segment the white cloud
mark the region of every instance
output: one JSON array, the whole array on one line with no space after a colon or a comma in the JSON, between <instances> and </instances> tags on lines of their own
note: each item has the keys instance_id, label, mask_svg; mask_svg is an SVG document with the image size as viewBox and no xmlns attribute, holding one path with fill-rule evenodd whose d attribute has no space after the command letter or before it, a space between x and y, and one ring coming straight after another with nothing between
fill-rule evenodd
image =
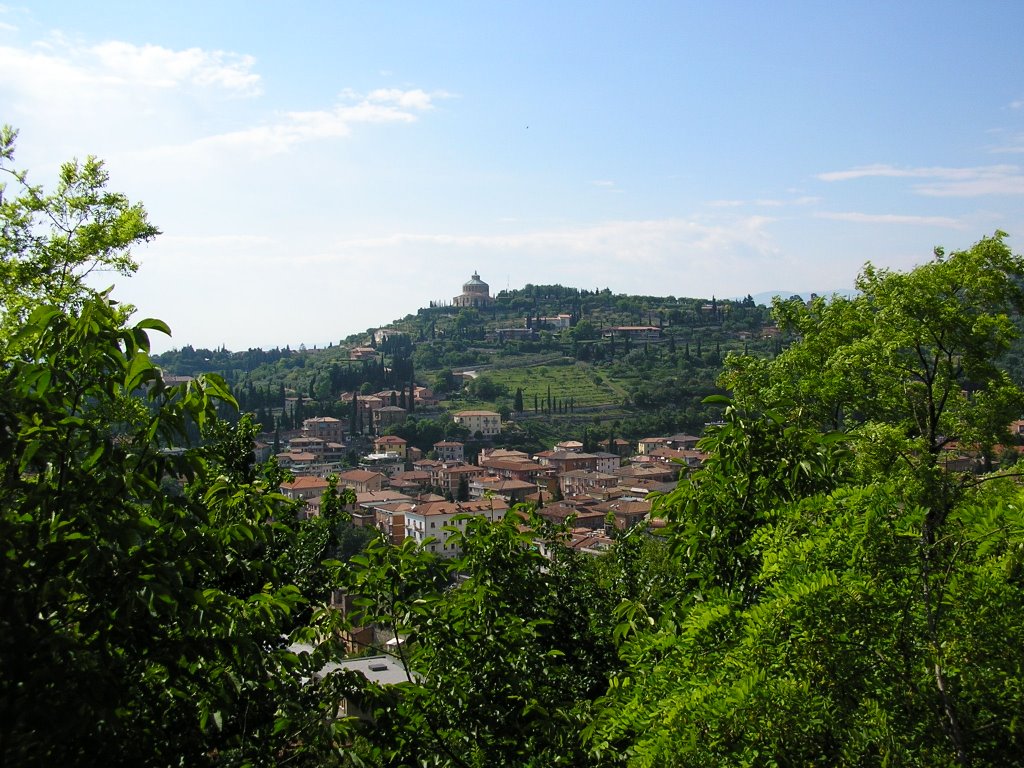
<instances>
[{"instance_id":1,"label":"white cloud","mask_svg":"<svg viewBox=\"0 0 1024 768\"><path fill-rule=\"evenodd\" d=\"M260 76L252 71L256 62L252 57L221 51L206 51L196 48L175 50L153 45L138 46L127 42L111 41L91 46L76 45L57 34L48 40L35 42L30 48L7 46L0 47L0 86L16 91L22 98L31 97L41 102L60 99L67 90L87 88L101 95L113 89L135 88L145 90L187 87L214 88L233 95L250 96L260 93Z\"/></svg>"},{"instance_id":2,"label":"white cloud","mask_svg":"<svg viewBox=\"0 0 1024 768\"><path fill-rule=\"evenodd\" d=\"M196 47L177 51L154 45L139 46L126 42L110 41L75 52L76 58L99 77L117 79L127 84L136 84L150 88L173 88L188 84L204 87L212 86L237 95L258 95L260 91L260 77L252 71L256 61L253 57L220 51L205 51Z\"/></svg>"},{"instance_id":3,"label":"white cloud","mask_svg":"<svg viewBox=\"0 0 1024 768\"><path fill-rule=\"evenodd\" d=\"M348 137L357 124L410 123L418 120L418 113L432 109L433 97L419 89L408 91L376 91L364 97L347 90L342 96L348 101L326 110L294 111L280 114L265 124L204 137L184 145L168 145L152 151L153 158L174 159L194 158L198 155L209 158L222 157L225 152L241 153L255 157L286 153L299 144L317 140Z\"/></svg>"},{"instance_id":4,"label":"white cloud","mask_svg":"<svg viewBox=\"0 0 1024 768\"><path fill-rule=\"evenodd\" d=\"M962 229L964 225L959 220L950 217L891 214L870 214L858 212L820 212L815 214L816 218L857 223L904 224Z\"/></svg>"},{"instance_id":5,"label":"white cloud","mask_svg":"<svg viewBox=\"0 0 1024 768\"><path fill-rule=\"evenodd\" d=\"M817 178L826 182L846 181L865 178L902 178L935 180L930 183L915 185L914 190L921 195L943 197L972 197L988 195L1011 195L1024 194L1024 177L1019 166L1009 164L958 168L952 167L930 167L904 168L883 164L876 164L845 170L818 174Z\"/></svg>"},{"instance_id":6,"label":"white cloud","mask_svg":"<svg viewBox=\"0 0 1024 768\"><path fill-rule=\"evenodd\" d=\"M400 233L379 237L346 239L338 242L333 250L337 252L377 250L419 245L431 245L455 249L509 252L538 251L578 254L644 262L661 262L683 251L713 254L721 249L741 247L763 253L775 251L764 230L774 220L767 217L751 216L721 225L708 224L686 219L663 219L602 222L594 225L530 231L514 234L442 234Z\"/></svg>"}]
</instances>

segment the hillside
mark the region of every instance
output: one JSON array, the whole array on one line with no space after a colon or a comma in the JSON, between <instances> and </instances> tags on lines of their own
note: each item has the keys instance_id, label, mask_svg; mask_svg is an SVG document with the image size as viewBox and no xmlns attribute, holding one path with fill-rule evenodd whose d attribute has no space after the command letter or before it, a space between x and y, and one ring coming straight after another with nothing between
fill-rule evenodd
<instances>
[{"instance_id":1,"label":"hillside","mask_svg":"<svg viewBox=\"0 0 1024 768\"><path fill-rule=\"evenodd\" d=\"M293 423L295 415L285 411L285 398L301 398L302 413L346 417L348 405L338 398L350 393L404 388L411 382L432 388L442 399L438 410L416 416L443 420L446 411L484 406L512 419L505 442L536 448L555 438L606 439L611 433L629 439L667 431L699 431L716 414L700 402L715 391L723 357L733 351L769 355L780 349L766 307L756 305L751 297L741 301L614 294L608 289L591 291L557 285L528 285L521 289L500 292L486 307L429 306L388 325L342 339L326 348L231 351L184 348L160 355L156 361L167 373L189 376L204 372L218 372L232 385L243 410L252 411L268 431ZM522 411L515 412L517 390L521 393Z\"/></svg>"}]
</instances>

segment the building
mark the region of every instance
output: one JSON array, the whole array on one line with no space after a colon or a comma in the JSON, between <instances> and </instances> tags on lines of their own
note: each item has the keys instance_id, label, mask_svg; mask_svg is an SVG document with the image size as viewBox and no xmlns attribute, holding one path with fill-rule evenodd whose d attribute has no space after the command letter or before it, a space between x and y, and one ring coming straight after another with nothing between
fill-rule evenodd
<instances>
[{"instance_id":1,"label":"building","mask_svg":"<svg viewBox=\"0 0 1024 768\"><path fill-rule=\"evenodd\" d=\"M501 417L497 412L482 410L467 410L453 414L453 422L468 429L471 436L475 436L479 433L482 438L489 438L501 434Z\"/></svg>"},{"instance_id":2,"label":"building","mask_svg":"<svg viewBox=\"0 0 1024 768\"><path fill-rule=\"evenodd\" d=\"M307 476L303 476L284 483L280 487L281 493L291 499L296 500L306 500L320 496L326 491L329 486L328 481L323 478Z\"/></svg>"},{"instance_id":3,"label":"building","mask_svg":"<svg viewBox=\"0 0 1024 768\"><path fill-rule=\"evenodd\" d=\"M374 452L382 454L385 453L394 453L404 460L407 455L407 441L399 436L391 435L384 435L374 439Z\"/></svg>"},{"instance_id":4,"label":"building","mask_svg":"<svg viewBox=\"0 0 1024 768\"><path fill-rule=\"evenodd\" d=\"M449 540L455 530L462 531L465 527L466 519L455 520L458 515L475 515L484 516L492 522L502 520L509 507L503 499L492 498L477 501L461 502L451 502L443 501L418 504L405 511L405 538L411 538L430 551L444 557L456 557L462 552L457 543Z\"/></svg>"},{"instance_id":5,"label":"building","mask_svg":"<svg viewBox=\"0 0 1024 768\"><path fill-rule=\"evenodd\" d=\"M382 473L360 469L349 470L338 475L339 487L351 487L357 494L371 491L379 491L383 488L386 478Z\"/></svg>"},{"instance_id":6,"label":"building","mask_svg":"<svg viewBox=\"0 0 1024 768\"><path fill-rule=\"evenodd\" d=\"M464 461L464 444L456 441L439 441L432 446L437 460L448 463Z\"/></svg>"},{"instance_id":7,"label":"building","mask_svg":"<svg viewBox=\"0 0 1024 768\"><path fill-rule=\"evenodd\" d=\"M615 475L589 470L573 470L562 473L558 476L560 488L564 497L572 497L604 492L618 487L619 477Z\"/></svg>"},{"instance_id":8,"label":"building","mask_svg":"<svg viewBox=\"0 0 1024 768\"><path fill-rule=\"evenodd\" d=\"M383 406L373 411L372 415L372 419L375 431L380 432L393 425L399 425L404 423L408 413L407 409L397 406Z\"/></svg>"},{"instance_id":9,"label":"building","mask_svg":"<svg viewBox=\"0 0 1024 768\"><path fill-rule=\"evenodd\" d=\"M442 491L454 497L458 495L460 484L465 480L467 492L472 480L486 476L489 472L484 468L471 465L456 465L454 466L443 466L437 470L435 486Z\"/></svg>"},{"instance_id":10,"label":"building","mask_svg":"<svg viewBox=\"0 0 1024 768\"><path fill-rule=\"evenodd\" d=\"M317 438L327 443L344 443L344 438L347 426L345 422L334 417L324 416L305 419L302 426L303 436L309 438Z\"/></svg>"},{"instance_id":11,"label":"building","mask_svg":"<svg viewBox=\"0 0 1024 768\"><path fill-rule=\"evenodd\" d=\"M488 307L494 302L489 293L489 288L488 284L482 281L478 273L474 272L470 280L463 284L463 289L462 293L453 299L453 305L457 307Z\"/></svg>"}]
</instances>

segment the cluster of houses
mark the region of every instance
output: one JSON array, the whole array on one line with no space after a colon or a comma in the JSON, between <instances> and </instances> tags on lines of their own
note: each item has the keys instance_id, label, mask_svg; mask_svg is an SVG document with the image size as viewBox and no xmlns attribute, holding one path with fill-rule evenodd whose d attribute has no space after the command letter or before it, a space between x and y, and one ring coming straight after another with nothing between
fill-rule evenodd
<instances>
[{"instance_id":1,"label":"cluster of houses","mask_svg":"<svg viewBox=\"0 0 1024 768\"><path fill-rule=\"evenodd\" d=\"M600 552L611 545L610 529L626 530L649 518L651 505L647 498L652 491L667 492L675 487L680 470L701 465L705 456L695 448L698 438L687 434L643 439L634 446L620 440L604 441L601 452L584 452L581 442L566 441L533 455L511 449L483 449L472 464L466 461L464 443L446 440L435 443L427 457L396 435L375 437L372 452L362 458L359 468L344 468L332 459L340 456L343 422L325 416L304 421L302 433L290 439L287 449L277 455L278 461L292 471L295 479L280 486L283 495L304 502L303 515L318 515L322 496L328 487L328 475L336 477L339 488L351 488L356 499L347 509L356 525L377 527L396 546L410 537L442 557L455 557L461 552L451 533L464 524L461 515L481 515L493 520L501 519L515 504L532 504L543 518L570 527L569 545L586 552ZM499 414L487 411L467 411L453 415L474 433L499 434L501 424Z\"/></svg>"}]
</instances>

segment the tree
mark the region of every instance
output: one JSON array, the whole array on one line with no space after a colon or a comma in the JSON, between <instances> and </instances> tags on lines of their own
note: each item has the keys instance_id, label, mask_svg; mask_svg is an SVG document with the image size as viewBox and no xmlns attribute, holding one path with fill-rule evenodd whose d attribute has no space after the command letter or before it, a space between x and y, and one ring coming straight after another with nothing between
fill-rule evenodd
<instances>
[{"instance_id":1,"label":"tree","mask_svg":"<svg viewBox=\"0 0 1024 768\"><path fill-rule=\"evenodd\" d=\"M522 387L517 387L515 392L514 399L513 410L517 413L522 413L524 409L523 396Z\"/></svg>"},{"instance_id":2,"label":"tree","mask_svg":"<svg viewBox=\"0 0 1024 768\"><path fill-rule=\"evenodd\" d=\"M101 164L65 166L57 192L48 197L36 188L3 203L4 290L0 353L0 538L4 543L0 566L0 763L21 765L90 764L128 765L273 763L282 760L319 764L341 761L350 726L334 718L345 691L358 688L346 680L312 681L331 650L329 643L303 659L287 650L292 638L313 634L299 619L310 602L267 555L289 549L294 539L282 523L294 510L279 492L280 472L252 466L252 426L245 418L233 425L218 420L218 410L235 404L222 378L202 375L184 385L167 386L149 355L149 332L168 332L165 324L148 318L129 325L123 307L82 283L83 272L108 264L129 269L124 245L147 233L144 211L105 191ZM12 134L7 131L3 158L10 161ZM201 447L190 444L196 432L205 438ZM330 627L330 617L318 613L317 622Z\"/></svg>"},{"instance_id":3,"label":"tree","mask_svg":"<svg viewBox=\"0 0 1024 768\"><path fill-rule=\"evenodd\" d=\"M1015 334L1008 312L1018 308L1024 265L997 236L903 274L864 268L856 299L776 302L776 317L799 338L773 361L733 358L724 379L737 394L723 421L699 446L711 454L704 466L656 503L676 555L690 578L659 616L628 600L617 611L628 673L613 683L586 735L595 755L628 752L635 765L784 764L1000 765L1015 761L1022 745L1016 717L1024 699L1016 629L1007 628L1024 604L1024 588L1015 575L1024 536L1020 489L993 477L984 482L943 470L940 453L951 438L969 438L981 449L999 439L1011 414L1019 413L1020 393L996 365ZM845 434L818 432L839 427Z\"/></svg>"},{"instance_id":4,"label":"tree","mask_svg":"<svg viewBox=\"0 0 1024 768\"><path fill-rule=\"evenodd\" d=\"M480 515L462 521L453 537L464 553L454 561L443 561L407 541L400 549L374 545L356 561L362 566L353 577L368 619L406 638L399 651L415 675L415 683L403 687L402 695L381 706L377 725L367 735L377 764L454 766L517 765L574 766L605 764L588 758L578 737L589 716L590 703L605 689L607 674L618 667L605 607L615 594L588 574L586 556L563 549L535 519L531 530L520 530L525 520L514 514L493 524ZM557 552L550 559L541 554L542 545Z\"/></svg>"},{"instance_id":5,"label":"tree","mask_svg":"<svg viewBox=\"0 0 1024 768\"><path fill-rule=\"evenodd\" d=\"M91 273L111 270L123 275L133 273L136 267L130 249L155 237L160 231L149 222L144 208L107 189L108 174L101 161L91 156L82 161L71 161L61 166L55 191L47 195L40 186L29 184L27 172L13 168L17 132L9 126L0 127L0 173L14 181L13 193L8 184L0 184L0 301L3 309L4 340L9 343L14 329L26 319L30 310L43 301L65 309L72 308L89 296L85 281Z\"/></svg>"},{"instance_id":6,"label":"tree","mask_svg":"<svg viewBox=\"0 0 1024 768\"><path fill-rule=\"evenodd\" d=\"M875 466L907 470L924 493L949 493L935 487L942 450L951 440L969 438L986 450L1004 439L1006 423L1023 407L1024 394L997 365L1018 333L1009 314L1024 307L1024 259L1011 253L1004 241L1005 233L998 232L967 250L947 255L940 248L932 261L906 273L879 270L868 263L857 282L860 295L852 299L816 299L808 306L801 301L776 302L773 312L781 327L799 335L800 341L769 362L748 357L730 357L723 380L741 405L781 411L793 418L825 428L853 430L864 438L861 454Z\"/></svg>"}]
</instances>

